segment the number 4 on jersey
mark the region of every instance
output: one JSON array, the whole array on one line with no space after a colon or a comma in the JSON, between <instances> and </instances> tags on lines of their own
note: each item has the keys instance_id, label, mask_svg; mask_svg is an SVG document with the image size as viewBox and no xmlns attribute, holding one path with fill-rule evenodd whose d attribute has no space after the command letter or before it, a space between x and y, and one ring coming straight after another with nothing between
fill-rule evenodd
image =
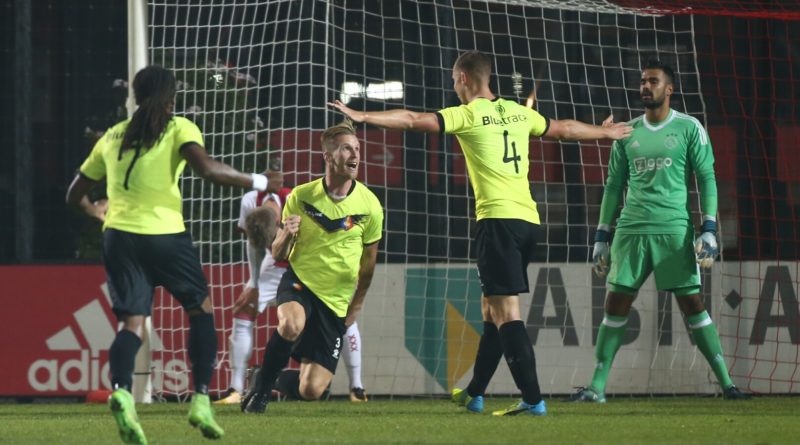
<instances>
[{"instance_id":1,"label":"number 4 on jersey","mask_svg":"<svg viewBox=\"0 0 800 445\"><path fill-rule=\"evenodd\" d=\"M503 134L504 140L504 151L503 162L505 163L514 162L515 172L519 174L519 167L518 163L521 159L521 156L517 154L515 142L511 141L512 155L510 158L509 156L509 149L508 132L506 129Z\"/></svg>"}]
</instances>

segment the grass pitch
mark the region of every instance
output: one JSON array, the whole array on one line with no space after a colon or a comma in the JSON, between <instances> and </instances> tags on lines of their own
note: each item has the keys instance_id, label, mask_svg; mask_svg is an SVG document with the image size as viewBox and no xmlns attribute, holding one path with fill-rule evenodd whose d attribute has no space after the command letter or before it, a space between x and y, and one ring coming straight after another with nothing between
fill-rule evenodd
<instances>
[{"instance_id":1,"label":"grass pitch","mask_svg":"<svg viewBox=\"0 0 800 445\"><path fill-rule=\"evenodd\" d=\"M486 403L487 413L480 415L470 414L446 400L374 400L364 404L353 404L348 401L308 402L273 402L265 415L243 415L236 406L215 407L218 421L226 431L225 437L217 443L244 444L342 443L407 444L615 444L800 444L800 397L761 397L751 401L730 402L715 398L668 397L652 399L611 398L606 405L566 403L548 398L548 417L492 417L489 411L504 408L514 402L510 399L489 398ZM0 404L0 442L12 444L120 444L114 422L106 405L67 404ZM188 404L166 403L137 406L149 444L195 444L207 441L187 423Z\"/></svg>"}]
</instances>

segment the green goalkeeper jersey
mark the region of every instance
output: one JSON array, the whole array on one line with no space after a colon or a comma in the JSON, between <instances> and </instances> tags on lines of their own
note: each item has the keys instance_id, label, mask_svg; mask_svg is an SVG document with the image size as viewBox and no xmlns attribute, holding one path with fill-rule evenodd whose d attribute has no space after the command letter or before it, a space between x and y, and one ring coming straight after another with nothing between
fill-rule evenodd
<instances>
[{"instance_id":1,"label":"green goalkeeper jersey","mask_svg":"<svg viewBox=\"0 0 800 445\"><path fill-rule=\"evenodd\" d=\"M611 224L623 190L627 185L627 196L617 224L617 231L621 233L658 234L683 234L690 223L689 191L693 173L697 176L703 214L715 216L717 209L717 195L714 171L714 158L708 134L697 119L671 109L667 118L660 122L650 124L644 115L629 122L634 131L628 138L616 141L613 145L608 168L608 178L601 208L600 224Z\"/></svg>"}]
</instances>

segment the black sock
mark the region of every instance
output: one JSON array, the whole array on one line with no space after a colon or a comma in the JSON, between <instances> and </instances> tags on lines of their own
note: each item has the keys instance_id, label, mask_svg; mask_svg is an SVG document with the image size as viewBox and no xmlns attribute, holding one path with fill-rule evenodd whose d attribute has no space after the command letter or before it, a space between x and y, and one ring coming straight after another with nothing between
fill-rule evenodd
<instances>
[{"instance_id":1,"label":"black sock","mask_svg":"<svg viewBox=\"0 0 800 445\"><path fill-rule=\"evenodd\" d=\"M290 358L293 342L283 339L276 329L271 336L265 348L261 370L259 374L260 386L260 391L268 394L272 389L278 376L288 363Z\"/></svg>"},{"instance_id":2,"label":"black sock","mask_svg":"<svg viewBox=\"0 0 800 445\"><path fill-rule=\"evenodd\" d=\"M112 386L113 389L121 388L131 392L132 381L135 363L135 357L142 342L140 338L130 330L122 329L116 336L109 350L109 362Z\"/></svg>"},{"instance_id":3,"label":"black sock","mask_svg":"<svg viewBox=\"0 0 800 445\"><path fill-rule=\"evenodd\" d=\"M289 369L281 372L279 375L275 384L275 388L285 396L288 400L304 400L299 393L299 370Z\"/></svg>"},{"instance_id":4,"label":"black sock","mask_svg":"<svg viewBox=\"0 0 800 445\"><path fill-rule=\"evenodd\" d=\"M503 323L499 330L499 333L507 363L516 384L522 393L523 401L530 404L537 404L542 400L536 370L535 358L532 346L523 322L519 320Z\"/></svg>"},{"instance_id":5,"label":"black sock","mask_svg":"<svg viewBox=\"0 0 800 445\"><path fill-rule=\"evenodd\" d=\"M208 394L208 387L210 383L216 358L217 348L217 337L214 322L214 318L212 314L204 313L189 316L190 326L188 349L189 357L192 363L192 373L196 394Z\"/></svg>"},{"instance_id":6,"label":"black sock","mask_svg":"<svg viewBox=\"0 0 800 445\"><path fill-rule=\"evenodd\" d=\"M503 353L503 348L496 325L491 322L483 322L483 333L480 339L479 345L473 370L473 376L469 384L466 389L469 396L473 397L484 394L491 379L496 370Z\"/></svg>"}]
</instances>

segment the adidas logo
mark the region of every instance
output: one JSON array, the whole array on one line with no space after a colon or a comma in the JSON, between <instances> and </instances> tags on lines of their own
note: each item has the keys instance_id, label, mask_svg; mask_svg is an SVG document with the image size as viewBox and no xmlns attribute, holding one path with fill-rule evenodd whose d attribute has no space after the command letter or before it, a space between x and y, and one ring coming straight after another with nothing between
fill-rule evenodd
<instances>
[{"instance_id":1,"label":"adidas logo","mask_svg":"<svg viewBox=\"0 0 800 445\"><path fill-rule=\"evenodd\" d=\"M639 148L640 146L640 144L638 140L636 141L635 141L631 144L631 148Z\"/></svg>"},{"instance_id":2,"label":"adidas logo","mask_svg":"<svg viewBox=\"0 0 800 445\"><path fill-rule=\"evenodd\" d=\"M28 382L32 388L38 391L85 391L111 388L107 355L101 358L101 351L105 352L109 349L116 335L116 331L103 306L101 299L97 298L74 312L73 317L79 329L78 335L70 324L49 337L46 341L49 351L80 351L79 358L68 359L62 362L55 359L38 359L31 364L28 370ZM182 391L188 388L187 364L183 361L174 359L167 362L166 366L161 367L161 360L151 361L151 367L154 371L153 387L167 389L171 391ZM163 351L163 344L154 330L150 341L151 351ZM109 308L111 303L106 282L100 286ZM163 379L164 374L170 377L169 381Z\"/></svg>"}]
</instances>

